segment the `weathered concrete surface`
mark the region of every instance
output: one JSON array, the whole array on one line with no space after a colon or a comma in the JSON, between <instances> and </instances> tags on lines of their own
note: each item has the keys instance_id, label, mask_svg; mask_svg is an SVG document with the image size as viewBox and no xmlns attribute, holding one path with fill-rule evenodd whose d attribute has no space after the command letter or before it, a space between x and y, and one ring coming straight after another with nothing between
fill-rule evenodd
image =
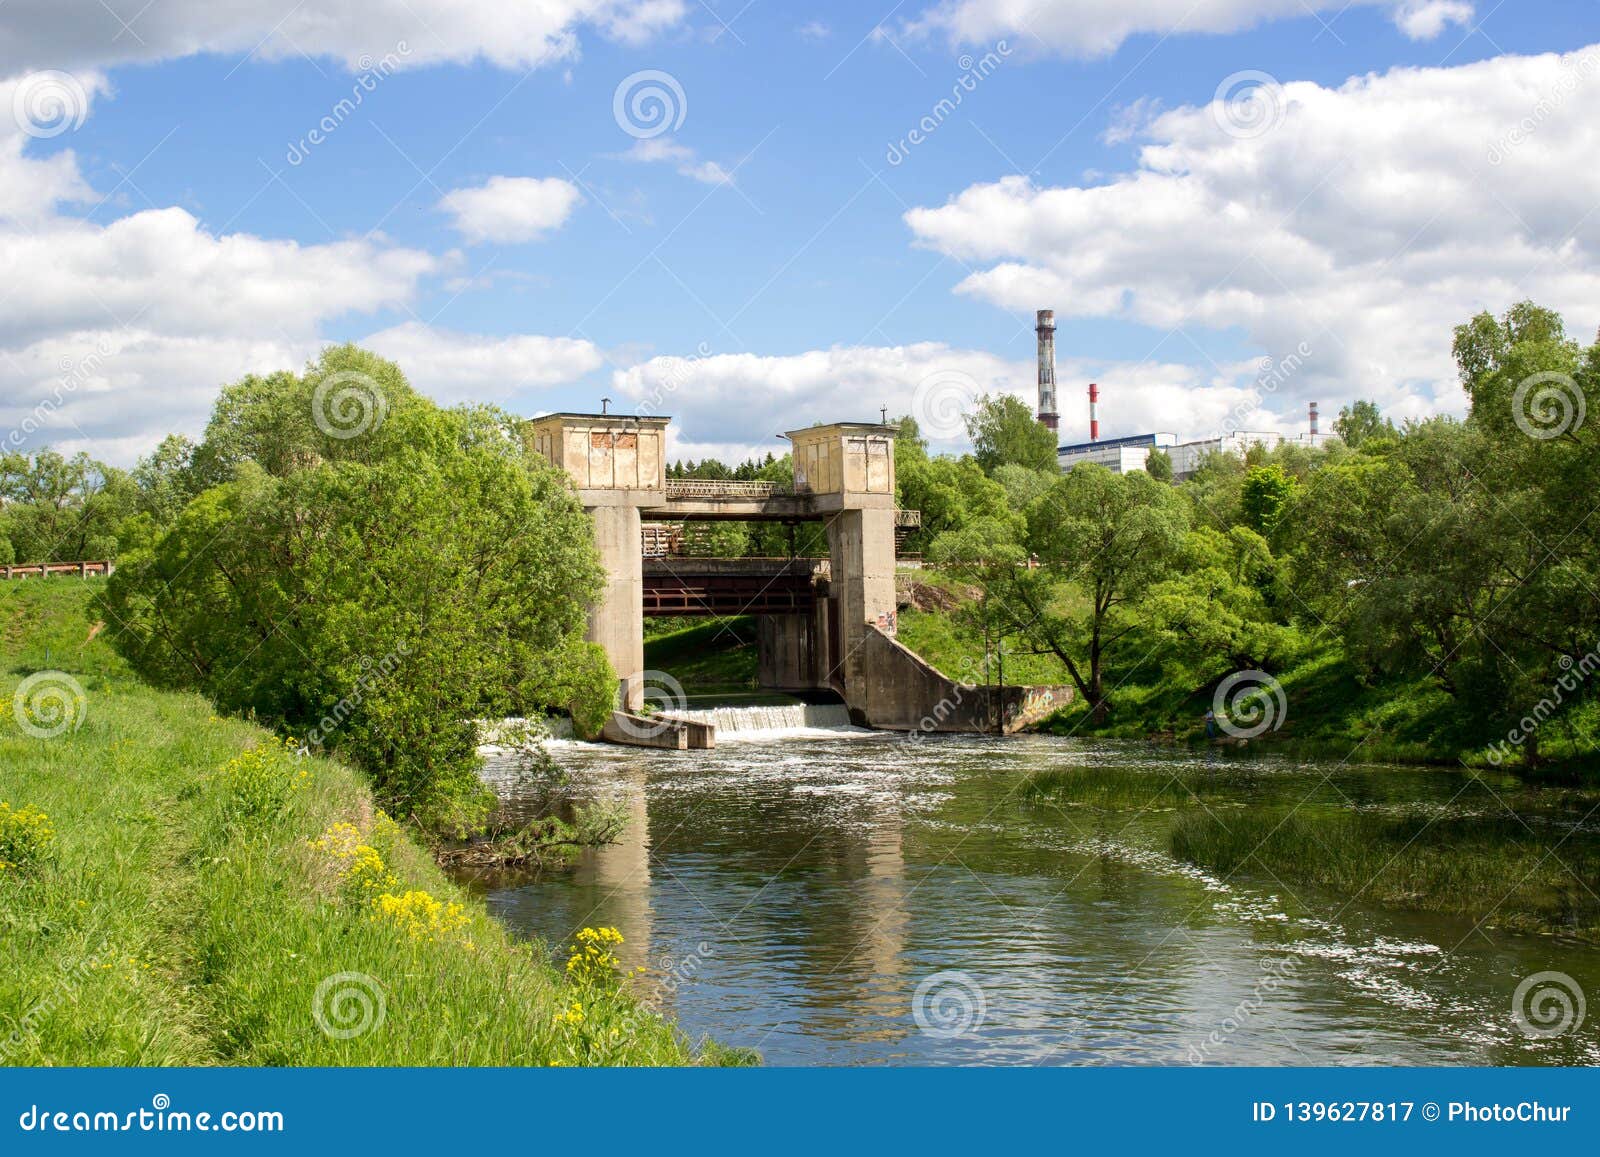
<instances>
[{"instance_id":1,"label":"weathered concrete surface","mask_svg":"<svg viewBox=\"0 0 1600 1157\"><path fill-rule=\"evenodd\" d=\"M1074 693L1070 686L999 686L960 682L949 677L876 627L868 628L860 648L868 678L857 693L848 697L853 723L886 730L1012 734L1070 703Z\"/></svg>"},{"instance_id":2,"label":"weathered concrete surface","mask_svg":"<svg viewBox=\"0 0 1600 1157\"><path fill-rule=\"evenodd\" d=\"M691 725L686 722L673 720L662 716L648 717L616 710L602 727L601 738L612 743L641 747L680 750L688 749Z\"/></svg>"},{"instance_id":3,"label":"weathered concrete surface","mask_svg":"<svg viewBox=\"0 0 1600 1157\"><path fill-rule=\"evenodd\" d=\"M671 714L664 713L654 718L669 722L682 730L686 738L687 749L698 750L714 749L716 745L716 727L713 723L687 719Z\"/></svg>"},{"instance_id":4,"label":"weathered concrete surface","mask_svg":"<svg viewBox=\"0 0 1600 1157\"><path fill-rule=\"evenodd\" d=\"M640 550L640 517L638 508L630 505L606 505L589 508L595 527L595 539L607 580L600 601L589 609L587 639L601 645L619 678L619 703L624 710L637 711L643 704L643 594L642 561Z\"/></svg>"},{"instance_id":5,"label":"weathered concrete surface","mask_svg":"<svg viewBox=\"0 0 1600 1157\"><path fill-rule=\"evenodd\" d=\"M761 616L756 620L759 657L758 682L761 687L778 690L814 690L828 687L827 664L827 618L825 602L820 602L812 613Z\"/></svg>"},{"instance_id":6,"label":"weathered concrete surface","mask_svg":"<svg viewBox=\"0 0 1600 1157\"><path fill-rule=\"evenodd\" d=\"M826 523L831 559L830 595L836 602L840 635L836 652L847 703L854 708L872 680L871 661L863 643L869 629L878 629L892 636L897 626L893 505L842 510Z\"/></svg>"}]
</instances>

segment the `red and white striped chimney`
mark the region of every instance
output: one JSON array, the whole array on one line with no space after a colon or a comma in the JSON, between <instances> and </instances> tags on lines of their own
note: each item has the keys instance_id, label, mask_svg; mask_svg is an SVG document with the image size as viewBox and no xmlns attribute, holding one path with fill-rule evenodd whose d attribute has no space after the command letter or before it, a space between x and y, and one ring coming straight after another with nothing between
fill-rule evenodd
<instances>
[{"instance_id":1,"label":"red and white striped chimney","mask_svg":"<svg viewBox=\"0 0 1600 1157\"><path fill-rule=\"evenodd\" d=\"M1097 383L1092 383L1088 386L1090 442L1098 441L1099 435L1099 426L1097 412L1097 407L1099 396L1099 391Z\"/></svg>"},{"instance_id":2,"label":"red and white striped chimney","mask_svg":"<svg viewBox=\"0 0 1600 1157\"><path fill-rule=\"evenodd\" d=\"M1309 403L1309 431L1312 436L1316 436L1319 431L1319 421L1318 404L1315 400Z\"/></svg>"}]
</instances>

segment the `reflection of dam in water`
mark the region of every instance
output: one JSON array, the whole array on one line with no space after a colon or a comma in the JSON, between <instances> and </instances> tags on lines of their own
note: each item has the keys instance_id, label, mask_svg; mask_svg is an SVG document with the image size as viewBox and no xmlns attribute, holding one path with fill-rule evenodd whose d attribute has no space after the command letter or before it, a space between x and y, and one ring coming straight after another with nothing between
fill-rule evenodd
<instances>
[{"instance_id":1,"label":"reflection of dam in water","mask_svg":"<svg viewBox=\"0 0 1600 1157\"><path fill-rule=\"evenodd\" d=\"M1028 801L1022 790L1033 772L1071 768L1150 776L1152 795L1179 770L1226 776L1237 761L1105 744L1089 746L1042 738L926 737L913 744L891 734L812 731L795 740L728 742L714 751L664 752L574 742L551 748L571 777L567 799L620 798L632 820L619 844L585 852L576 868L484 886L491 911L513 928L548 941L558 962L578 928L611 925L624 933L623 961L649 969L640 988L689 1035L757 1049L773 1064L1123 1063L1322 1064L1591 1064L1600 1062L1600 1023L1552 1040L1528 1040L1511 1021L1511 999L1519 978L1557 968L1592 992L1600 985L1600 948L1493 932L1491 944L1465 918L1384 910L1260 877L1224 878L1173 859L1166 849L1173 816L1155 808L1075 808ZM1261 802L1264 792L1444 808L1462 787L1451 772L1381 767L1328 769L1257 759L1237 792L1208 795L1207 806L1223 814ZM497 784L518 803L513 779Z\"/></svg>"}]
</instances>

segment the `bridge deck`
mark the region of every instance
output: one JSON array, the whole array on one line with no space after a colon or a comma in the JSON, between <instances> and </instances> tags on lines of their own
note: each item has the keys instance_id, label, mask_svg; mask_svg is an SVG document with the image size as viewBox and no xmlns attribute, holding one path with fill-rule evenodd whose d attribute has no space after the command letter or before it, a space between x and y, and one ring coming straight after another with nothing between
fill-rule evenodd
<instances>
[{"instance_id":1,"label":"bridge deck","mask_svg":"<svg viewBox=\"0 0 1600 1157\"><path fill-rule=\"evenodd\" d=\"M643 595L645 616L726 616L744 614L792 614L810 610L817 604L817 580L826 578L829 564L827 559L719 558L672 557L643 559Z\"/></svg>"}]
</instances>

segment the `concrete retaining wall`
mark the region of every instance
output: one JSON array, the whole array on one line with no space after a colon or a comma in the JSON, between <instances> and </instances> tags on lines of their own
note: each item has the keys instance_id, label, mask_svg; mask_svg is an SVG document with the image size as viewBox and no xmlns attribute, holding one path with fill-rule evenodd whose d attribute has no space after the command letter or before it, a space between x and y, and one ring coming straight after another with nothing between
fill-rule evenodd
<instances>
[{"instance_id":1,"label":"concrete retaining wall","mask_svg":"<svg viewBox=\"0 0 1600 1157\"><path fill-rule=\"evenodd\" d=\"M1072 702L1074 692L1070 686L998 686L961 683L951 679L884 632L870 625L862 642L860 658L864 677L847 694L852 718L858 725L888 730L971 733L1014 733Z\"/></svg>"},{"instance_id":2,"label":"concrete retaining wall","mask_svg":"<svg viewBox=\"0 0 1600 1157\"><path fill-rule=\"evenodd\" d=\"M648 717L617 711L607 721L601 731L601 738L606 741L623 745L661 749L684 750L689 747L689 725L659 717Z\"/></svg>"}]
</instances>

